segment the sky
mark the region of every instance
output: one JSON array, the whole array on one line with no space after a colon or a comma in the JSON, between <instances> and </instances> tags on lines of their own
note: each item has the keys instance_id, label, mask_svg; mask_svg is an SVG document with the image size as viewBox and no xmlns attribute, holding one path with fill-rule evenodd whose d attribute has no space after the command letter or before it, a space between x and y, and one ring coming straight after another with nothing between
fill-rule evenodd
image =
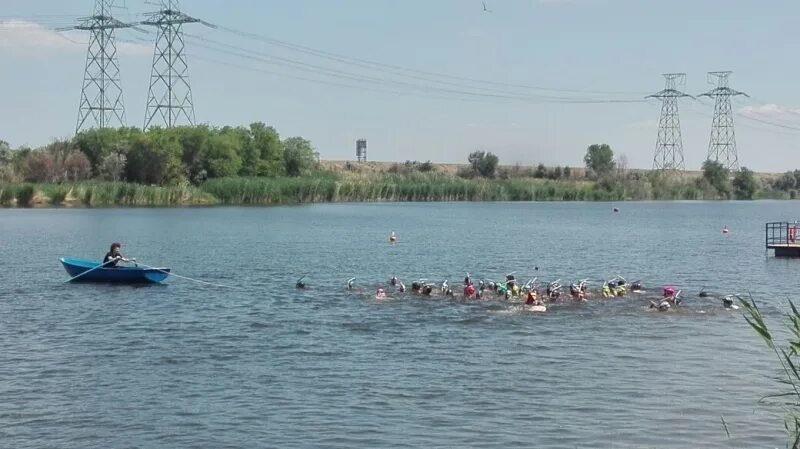
<instances>
[{"instance_id":1,"label":"sky","mask_svg":"<svg viewBox=\"0 0 800 449\"><path fill-rule=\"evenodd\" d=\"M310 140L325 160L355 159L355 140L368 139L368 158L383 161L427 160L444 163L465 162L470 151L483 150L497 154L503 164L582 165L587 145L606 142L634 168L652 167L661 101L643 98L664 88L663 72L687 72L684 92L696 96L713 88L707 79L707 71L731 70L730 86L751 96L733 98L740 164L758 171L780 172L800 167L800 90L797 85L800 5L796 0L749 1L710 0L485 0L459 0L182 0L181 10L218 26L214 29L200 24L186 25L186 48L197 122L213 126L246 125L257 120L274 126L283 137L302 136ZM79 31L55 32L92 13L94 0L2 0L0 16L0 138L13 146L40 146L74 134L89 36ZM155 34L124 30L117 34L127 125L143 127ZM714 105L710 99L681 99L680 106L686 169L698 169L707 156ZM114 15L122 21L140 21L145 13L159 8L150 0L118 0Z\"/></svg>"}]
</instances>

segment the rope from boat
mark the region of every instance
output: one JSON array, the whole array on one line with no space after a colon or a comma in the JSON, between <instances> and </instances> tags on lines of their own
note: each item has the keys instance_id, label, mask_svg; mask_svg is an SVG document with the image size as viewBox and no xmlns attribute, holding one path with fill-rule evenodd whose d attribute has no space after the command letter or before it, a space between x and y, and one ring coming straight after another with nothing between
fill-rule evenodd
<instances>
[{"instance_id":1,"label":"rope from boat","mask_svg":"<svg viewBox=\"0 0 800 449\"><path fill-rule=\"evenodd\" d=\"M235 287L221 284L217 284L196 279L180 275L170 271L166 271L162 269L155 267L149 266L140 262L138 264L143 267L149 269L153 270L173 276L182 279L202 284L216 287L221 288L230 288L232 289L237 287Z\"/></svg>"},{"instance_id":2,"label":"rope from boat","mask_svg":"<svg viewBox=\"0 0 800 449\"><path fill-rule=\"evenodd\" d=\"M64 282L67 283L71 282L97 269L101 268L110 263L115 261L115 259L111 259L107 261L92 268L77 275L66 281Z\"/></svg>"}]
</instances>

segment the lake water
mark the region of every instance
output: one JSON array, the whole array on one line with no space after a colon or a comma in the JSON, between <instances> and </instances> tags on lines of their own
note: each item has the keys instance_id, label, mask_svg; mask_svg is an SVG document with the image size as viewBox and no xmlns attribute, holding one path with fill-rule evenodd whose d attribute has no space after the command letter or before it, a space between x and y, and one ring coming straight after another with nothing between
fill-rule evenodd
<instances>
[{"instance_id":1,"label":"lake water","mask_svg":"<svg viewBox=\"0 0 800 449\"><path fill-rule=\"evenodd\" d=\"M782 390L770 377L777 374L775 360L738 312L724 311L717 302L696 297L702 287L718 293L753 293L774 323L787 299L798 294L800 260L778 260L764 253L764 222L800 218L799 202L729 203L622 203L620 214L604 203L377 204L266 208L88 210L0 210L0 448L216 448L269 447L316 448L441 447L744 448L785 446L782 413L756 404L760 397ZM613 301L555 305L544 314L532 314L504 301L426 300L411 296L376 302L373 289L395 275L407 282L421 277L458 286L467 270L476 279L497 279L512 271L546 280L592 278L596 289L603 279L619 274L657 289L668 283L684 290L687 306L671 313L651 312L641 294ZM58 257L101 259L111 241L122 241L124 253L146 264L171 267L175 273L232 287L216 288L171 277L167 286L144 287L68 284ZM364 293L347 292L345 282L355 275ZM306 273L309 290L296 291L294 281ZM386 238L396 231L400 242L391 247Z\"/></svg>"}]
</instances>

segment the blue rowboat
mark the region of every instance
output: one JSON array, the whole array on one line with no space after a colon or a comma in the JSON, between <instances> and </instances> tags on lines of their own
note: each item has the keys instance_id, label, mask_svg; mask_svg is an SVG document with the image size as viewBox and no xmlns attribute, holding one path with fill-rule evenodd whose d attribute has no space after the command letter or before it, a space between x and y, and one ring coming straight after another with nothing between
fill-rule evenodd
<instances>
[{"instance_id":1,"label":"blue rowboat","mask_svg":"<svg viewBox=\"0 0 800 449\"><path fill-rule=\"evenodd\" d=\"M65 258L59 259L70 277L75 277L80 275L85 272L90 271L74 280L74 282L97 282L120 283L134 284L139 283L161 283L169 276L170 268L161 268L157 269L121 266L114 268L97 268L102 262Z\"/></svg>"}]
</instances>

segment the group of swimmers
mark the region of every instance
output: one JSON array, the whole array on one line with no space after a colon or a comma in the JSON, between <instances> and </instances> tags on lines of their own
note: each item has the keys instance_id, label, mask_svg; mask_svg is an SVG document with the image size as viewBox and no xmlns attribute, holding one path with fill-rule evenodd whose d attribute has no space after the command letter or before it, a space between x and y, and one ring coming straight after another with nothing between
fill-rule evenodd
<instances>
[{"instance_id":1,"label":"group of swimmers","mask_svg":"<svg viewBox=\"0 0 800 449\"><path fill-rule=\"evenodd\" d=\"M560 279L546 284L539 284L537 277L521 284L512 273L506 276L505 282L499 282L480 280L475 283L468 273L463 281L462 290L458 295L447 279L440 284L429 282L426 278L411 282L410 289L400 280L394 276L390 278L389 283L395 293L404 294L408 292L421 297L460 298L468 300L497 300L502 299L521 302L537 311L546 311L545 304L568 301L587 302L593 295L589 288L589 282L585 279L573 282L569 286L566 293ZM641 281L630 283L620 276L604 281L598 295L606 299L623 297L631 293L647 293ZM650 301L649 308L664 312L677 308L682 302L681 291L669 286L664 286L660 297ZM721 297L723 308L736 309L733 296ZM379 286L375 292L375 299L386 299L390 296L384 287ZM361 290L356 284L356 278L350 278L347 283L347 290ZM703 290L699 296L705 298L710 296ZM306 286L298 283L298 289Z\"/></svg>"}]
</instances>

